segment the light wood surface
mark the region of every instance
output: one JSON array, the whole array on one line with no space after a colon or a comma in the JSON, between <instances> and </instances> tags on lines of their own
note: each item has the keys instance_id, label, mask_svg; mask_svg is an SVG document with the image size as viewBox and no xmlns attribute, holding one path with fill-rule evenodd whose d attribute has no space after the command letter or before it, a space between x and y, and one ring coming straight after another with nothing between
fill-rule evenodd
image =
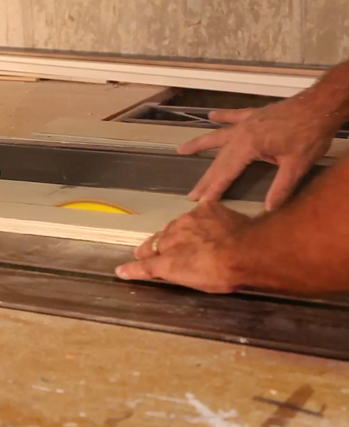
<instances>
[{"instance_id":1,"label":"light wood surface","mask_svg":"<svg viewBox=\"0 0 349 427\"><path fill-rule=\"evenodd\" d=\"M36 82L38 81L38 77L30 75L26 76L24 75L20 75L8 73L7 75L0 75L0 81L4 81L23 82Z\"/></svg>"},{"instance_id":2,"label":"light wood surface","mask_svg":"<svg viewBox=\"0 0 349 427\"><path fill-rule=\"evenodd\" d=\"M49 184L9 181L0 181L0 231L24 234L66 238L131 246L138 246L148 237L160 230L162 226L184 213L191 211L197 205L182 196L115 189L102 189L82 187L70 187ZM137 213L136 215L130 215L67 209L56 206L65 202L78 199L95 199L123 206ZM225 205L242 213L253 216L263 211L263 203L235 201L226 201Z\"/></svg>"},{"instance_id":3,"label":"light wood surface","mask_svg":"<svg viewBox=\"0 0 349 427\"><path fill-rule=\"evenodd\" d=\"M174 126L153 125L115 122L99 122L91 120L79 120L68 118L60 118L52 122L46 124L34 132L33 136L37 138L49 141L58 141L64 143L73 143L77 145L86 146L91 144L95 146L120 147L167 150L171 150L176 151L179 145L193 139L213 132L212 129L205 129ZM330 149L324 156L328 158L340 158L346 155L349 149L349 139L335 138ZM212 149L210 152L212 156L218 151Z\"/></svg>"},{"instance_id":4,"label":"light wood surface","mask_svg":"<svg viewBox=\"0 0 349 427\"><path fill-rule=\"evenodd\" d=\"M36 81L40 79L48 80L61 81L67 81L81 83L106 84L107 82L106 80L102 80L82 78L66 77L62 76L50 75L34 73L20 72L22 73L8 71L4 77L11 77L13 81Z\"/></svg>"},{"instance_id":5,"label":"light wood surface","mask_svg":"<svg viewBox=\"0 0 349 427\"><path fill-rule=\"evenodd\" d=\"M39 81L34 84L18 82L0 82L1 101L0 106L0 135L5 137L32 138L32 132L52 120L65 116L78 119L97 120L102 120L110 116L117 114L148 100L162 100L169 95L168 90L161 87L157 87L126 85L119 87L112 85L98 85L92 84Z\"/></svg>"},{"instance_id":6,"label":"light wood surface","mask_svg":"<svg viewBox=\"0 0 349 427\"><path fill-rule=\"evenodd\" d=\"M99 122L91 120L78 120L64 117L48 123L33 133L33 137L41 139L65 142L72 142L83 145L93 144L106 146L125 147L156 148L171 149L176 150L179 145L194 138L205 135L213 131L210 129L206 129L183 127L176 126L152 125L116 122Z\"/></svg>"},{"instance_id":7,"label":"light wood surface","mask_svg":"<svg viewBox=\"0 0 349 427\"><path fill-rule=\"evenodd\" d=\"M21 50L6 50L0 48L0 54L7 55L22 56L35 58L70 59L84 61L108 62L115 63L139 65L144 65L172 67L224 71L233 71L251 73L255 73L292 76L303 76L319 78L323 75L327 67L304 67L296 66L291 67L276 65L263 65L247 64L237 61L234 63L226 61L202 60L195 61L191 59L182 60L175 57L171 58L126 56L111 55L98 53L97 55L85 53L50 51L51 50L41 51L33 51L25 49Z\"/></svg>"},{"instance_id":8,"label":"light wood surface","mask_svg":"<svg viewBox=\"0 0 349 427\"><path fill-rule=\"evenodd\" d=\"M83 61L43 58L35 58L20 56L0 55L0 72L29 72L35 74L58 75L79 78L89 78L141 84L159 85L173 87L200 89L253 94L259 95L283 97L290 97L313 85L317 79L309 76L299 76L275 75L255 73L247 73L232 71L202 70L173 67L124 64L105 62Z\"/></svg>"},{"instance_id":9,"label":"light wood surface","mask_svg":"<svg viewBox=\"0 0 349 427\"><path fill-rule=\"evenodd\" d=\"M1 309L0 314L0 346L0 379L2 394L0 406L0 420L3 425L77 427L170 427L347 427L349 420L349 365L345 363L288 354L248 347L106 325ZM256 401L256 396L284 403L289 401L302 406L303 410L323 414L319 417Z\"/></svg>"}]
</instances>

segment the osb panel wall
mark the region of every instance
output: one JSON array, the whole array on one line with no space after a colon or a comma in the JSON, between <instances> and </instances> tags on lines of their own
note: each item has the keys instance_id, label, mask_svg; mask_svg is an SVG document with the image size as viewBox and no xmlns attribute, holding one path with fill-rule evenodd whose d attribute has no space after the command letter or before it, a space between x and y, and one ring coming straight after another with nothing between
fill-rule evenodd
<instances>
[{"instance_id":1,"label":"osb panel wall","mask_svg":"<svg viewBox=\"0 0 349 427\"><path fill-rule=\"evenodd\" d=\"M334 64L344 60L349 59L349 0L307 0L304 12L305 16L304 37L304 55L308 63L321 64Z\"/></svg>"},{"instance_id":2,"label":"osb panel wall","mask_svg":"<svg viewBox=\"0 0 349 427\"><path fill-rule=\"evenodd\" d=\"M349 2L344 0L149 0L0 0L0 46L21 47L133 54L196 57L291 63L331 64L349 56Z\"/></svg>"}]
</instances>

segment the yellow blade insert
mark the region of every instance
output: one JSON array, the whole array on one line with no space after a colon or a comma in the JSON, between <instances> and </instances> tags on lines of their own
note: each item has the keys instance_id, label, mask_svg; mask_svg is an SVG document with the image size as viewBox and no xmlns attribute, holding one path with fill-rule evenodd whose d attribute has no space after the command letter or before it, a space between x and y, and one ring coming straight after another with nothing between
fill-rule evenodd
<instances>
[{"instance_id":1,"label":"yellow blade insert","mask_svg":"<svg viewBox=\"0 0 349 427\"><path fill-rule=\"evenodd\" d=\"M118 205L113 203L106 202L97 200L86 200L74 200L65 202L56 206L71 209L94 211L110 213L125 214L137 214L129 209Z\"/></svg>"}]
</instances>

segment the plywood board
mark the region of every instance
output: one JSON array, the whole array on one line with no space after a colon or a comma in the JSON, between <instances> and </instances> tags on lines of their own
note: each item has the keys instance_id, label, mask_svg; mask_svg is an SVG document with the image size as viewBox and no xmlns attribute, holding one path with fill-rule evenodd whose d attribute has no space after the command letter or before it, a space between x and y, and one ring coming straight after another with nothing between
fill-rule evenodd
<instances>
[{"instance_id":1,"label":"plywood board","mask_svg":"<svg viewBox=\"0 0 349 427\"><path fill-rule=\"evenodd\" d=\"M269 64L267 65L261 64L257 61L246 62L237 60L227 60L201 59L189 58L185 59L171 56L171 57L136 55L122 55L113 53L111 54L98 52L97 54L81 52L68 52L53 50L47 50L43 51L23 49L0 49L0 54L29 57L34 58L44 58L59 59L116 63L138 65L143 65L173 67L222 71L232 71L264 74L294 76L303 76L319 78L323 76L328 67L324 66L306 66L298 64L293 66L291 65Z\"/></svg>"},{"instance_id":2,"label":"plywood board","mask_svg":"<svg viewBox=\"0 0 349 427\"><path fill-rule=\"evenodd\" d=\"M80 187L70 187L48 184L8 181L0 181L0 231L14 233L66 238L131 246L138 246L148 237L161 229L163 225L194 208L196 204L189 201L183 196L113 189L96 189ZM135 216L131 215L73 210L55 207L63 202L85 198L102 200L124 206L136 212ZM238 211L252 216L257 215L263 210L263 203L253 202L227 201L226 205Z\"/></svg>"},{"instance_id":3,"label":"plywood board","mask_svg":"<svg viewBox=\"0 0 349 427\"><path fill-rule=\"evenodd\" d=\"M39 81L35 85L18 82L0 82L1 101L0 106L0 134L5 137L22 138L32 138L32 132L48 122L66 115L72 118L98 121L125 111L149 99L160 102L170 96L166 88L158 87L126 85L119 87L112 85L103 85Z\"/></svg>"},{"instance_id":4,"label":"plywood board","mask_svg":"<svg viewBox=\"0 0 349 427\"><path fill-rule=\"evenodd\" d=\"M335 65L348 60L349 38L349 28L347 19L349 12L349 3L345 0L318 0L315 2L311 0L303 0L304 6L304 15L303 19L304 23L303 32L303 56L305 64L314 64Z\"/></svg>"},{"instance_id":5,"label":"plywood board","mask_svg":"<svg viewBox=\"0 0 349 427\"><path fill-rule=\"evenodd\" d=\"M187 127L122 123L120 122L102 122L79 120L75 120L68 118L61 118L45 125L33 134L36 138L45 140L58 141L69 144L73 143L77 145L86 146L90 144L111 147L166 150L176 151L179 145L193 139L213 132L213 129L207 129L191 128ZM331 158L340 158L347 154L349 149L349 139L335 138L330 149L324 157ZM211 150L210 153L214 154L218 150Z\"/></svg>"},{"instance_id":6,"label":"plywood board","mask_svg":"<svg viewBox=\"0 0 349 427\"><path fill-rule=\"evenodd\" d=\"M317 79L309 76L299 76L275 75L256 73L247 73L232 71L203 70L158 66L121 64L105 62L67 60L40 58L27 58L22 56L0 55L0 71L40 73L73 77L100 79L123 82L166 86L232 92L281 97L290 97L313 85Z\"/></svg>"},{"instance_id":7,"label":"plywood board","mask_svg":"<svg viewBox=\"0 0 349 427\"><path fill-rule=\"evenodd\" d=\"M25 76L23 74L22 76L14 74L8 73L8 75L0 75L0 81L4 81L25 82L34 82L38 81L38 77L27 75L29 76Z\"/></svg>"},{"instance_id":8,"label":"plywood board","mask_svg":"<svg viewBox=\"0 0 349 427\"><path fill-rule=\"evenodd\" d=\"M23 425L51 426L59 419L59 425L99 426L146 427L213 427L213 422L222 427L259 427L263 426L296 427L347 427L349 419L348 404L349 363L293 354L246 346L129 328L7 309L0 309L0 336L0 372L4 385L1 420L4 425L17 425L20 414ZM127 285L119 285L128 288L129 301L141 310L143 293L140 297L136 289L131 290ZM19 296L27 289L25 280L16 278L14 282ZM100 288L96 286L90 303L104 300ZM254 400L254 395L278 401L280 406ZM37 287L49 291L51 283L39 281ZM64 287L64 302L69 308L69 289ZM180 302L176 309L177 318L185 311ZM288 403L298 405L299 410L291 410L284 407ZM321 418L307 414L306 410L322 413ZM8 287L3 286L2 297L9 297ZM163 317L174 318L172 313ZM202 414L202 407L209 411ZM18 406L18 400L25 402Z\"/></svg>"},{"instance_id":9,"label":"plywood board","mask_svg":"<svg viewBox=\"0 0 349 427\"><path fill-rule=\"evenodd\" d=\"M42 139L55 140L80 143L84 145L91 143L109 146L135 146L152 148L153 147L168 149L175 149L181 144L192 139L212 132L212 129L204 129L184 127L175 127L159 125L152 125L134 124L118 122L102 122L79 120L73 120L69 118L61 118L45 125L40 129L32 134L34 137Z\"/></svg>"},{"instance_id":10,"label":"plywood board","mask_svg":"<svg viewBox=\"0 0 349 427\"><path fill-rule=\"evenodd\" d=\"M102 84L106 84L107 82L106 80L102 80L83 78L66 77L60 76L41 74L36 73L31 73L21 72L23 73L7 71L5 77L11 76L13 80L17 79L19 81L36 81L40 79L49 80L83 83Z\"/></svg>"}]
</instances>

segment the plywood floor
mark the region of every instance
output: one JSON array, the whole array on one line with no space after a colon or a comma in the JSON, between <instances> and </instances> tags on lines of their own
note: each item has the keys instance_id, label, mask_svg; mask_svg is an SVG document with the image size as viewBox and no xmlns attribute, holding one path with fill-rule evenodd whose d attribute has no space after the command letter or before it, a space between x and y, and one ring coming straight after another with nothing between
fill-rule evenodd
<instances>
[{"instance_id":1,"label":"plywood floor","mask_svg":"<svg viewBox=\"0 0 349 427\"><path fill-rule=\"evenodd\" d=\"M163 99L168 90L160 87L129 85L123 85L119 87L112 84L95 84L56 82L52 81L41 81L30 83L0 81L0 136L23 138L31 138L34 131L53 120L63 117L97 120L102 120L117 113L122 112L147 100Z\"/></svg>"},{"instance_id":2,"label":"plywood floor","mask_svg":"<svg viewBox=\"0 0 349 427\"><path fill-rule=\"evenodd\" d=\"M1 309L0 314L0 392L0 425L70 427L100 426L109 427L188 427L192 425L214 427L347 427L349 419L349 365L344 363L322 360L227 344L73 320ZM321 414L319 416L278 408L270 404L256 401L256 397L285 402L298 402L304 410Z\"/></svg>"}]
</instances>

